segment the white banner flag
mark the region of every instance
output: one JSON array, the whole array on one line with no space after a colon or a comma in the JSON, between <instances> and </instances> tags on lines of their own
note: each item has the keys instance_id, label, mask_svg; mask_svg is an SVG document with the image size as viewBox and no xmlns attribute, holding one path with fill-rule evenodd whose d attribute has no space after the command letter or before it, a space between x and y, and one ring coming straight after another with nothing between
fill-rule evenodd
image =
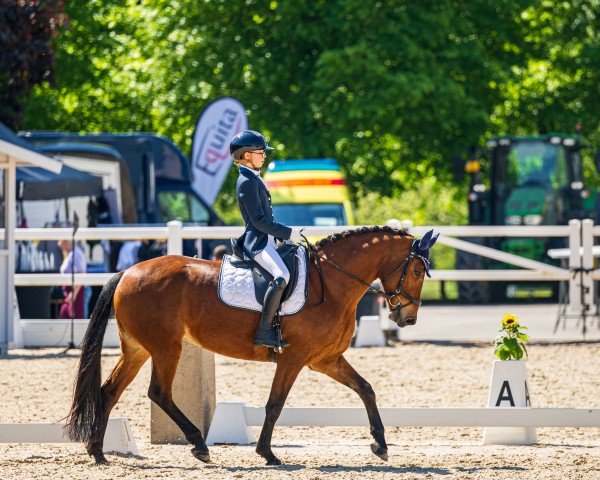
<instances>
[{"instance_id":1,"label":"white banner flag","mask_svg":"<svg viewBox=\"0 0 600 480\"><path fill-rule=\"evenodd\" d=\"M212 206L227 174L232 162L229 150L230 141L235 134L248 129L248 123L244 107L238 100L228 97L222 97L210 103L199 117L193 136L191 161L193 180L193 188L208 204Z\"/></svg>"}]
</instances>

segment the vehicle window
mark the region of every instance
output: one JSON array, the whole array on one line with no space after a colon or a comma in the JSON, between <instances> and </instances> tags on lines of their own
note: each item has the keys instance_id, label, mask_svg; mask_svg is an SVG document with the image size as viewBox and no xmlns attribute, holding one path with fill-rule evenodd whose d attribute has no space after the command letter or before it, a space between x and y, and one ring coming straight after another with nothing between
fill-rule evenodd
<instances>
[{"instance_id":1,"label":"vehicle window","mask_svg":"<svg viewBox=\"0 0 600 480\"><path fill-rule=\"evenodd\" d=\"M579 152L572 152L570 156L573 170L573 181L575 182L580 181L578 182L583 182L582 172L583 168L582 163L581 156Z\"/></svg>"},{"instance_id":2,"label":"vehicle window","mask_svg":"<svg viewBox=\"0 0 600 480\"><path fill-rule=\"evenodd\" d=\"M288 204L274 205L273 210L276 221L289 226L334 226L347 225L347 221L344 210L343 204Z\"/></svg>"},{"instance_id":3,"label":"vehicle window","mask_svg":"<svg viewBox=\"0 0 600 480\"><path fill-rule=\"evenodd\" d=\"M564 188L568 183L568 177L564 147L539 141L523 141L514 144L507 158L507 174L509 183L515 186L534 184L542 187L551 185L553 189Z\"/></svg>"},{"instance_id":4,"label":"vehicle window","mask_svg":"<svg viewBox=\"0 0 600 480\"><path fill-rule=\"evenodd\" d=\"M209 219L209 213L205 206L195 197L188 192L182 191L162 191L158 193L158 201L160 217L162 222L168 222L173 220L177 220L188 223L207 223Z\"/></svg>"},{"instance_id":5,"label":"vehicle window","mask_svg":"<svg viewBox=\"0 0 600 480\"><path fill-rule=\"evenodd\" d=\"M190 200L191 214L192 221L195 223L208 223L210 217L208 209L198 200L198 198L190 194L187 194Z\"/></svg>"}]
</instances>

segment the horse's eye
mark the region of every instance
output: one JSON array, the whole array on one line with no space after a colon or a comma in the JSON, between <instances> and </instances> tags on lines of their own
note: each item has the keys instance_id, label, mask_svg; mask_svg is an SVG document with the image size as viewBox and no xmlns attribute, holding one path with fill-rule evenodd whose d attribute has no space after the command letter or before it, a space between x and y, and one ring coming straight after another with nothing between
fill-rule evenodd
<instances>
[{"instance_id":1,"label":"horse's eye","mask_svg":"<svg viewBox=\"0 0 600 480\"><path fill-rule=\"evenodd\" d=\"M417 269L414 269L413 272L415 277L419 277L421 274L422 273L421 270Z\"/></svg>"}]
</instances>

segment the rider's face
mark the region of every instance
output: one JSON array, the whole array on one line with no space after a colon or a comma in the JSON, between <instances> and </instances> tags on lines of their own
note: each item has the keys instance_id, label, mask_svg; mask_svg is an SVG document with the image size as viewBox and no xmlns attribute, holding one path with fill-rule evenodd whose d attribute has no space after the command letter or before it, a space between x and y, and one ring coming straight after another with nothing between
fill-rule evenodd
<instances>
[{"instance_id":1,"label":"rider's face","mask_svg":"<svg viewBox=\"0 0 600 480\"><path fill-rule=\"evenodd\" d=\"M262 166L265 160L266 155L264 150L256 150L247 152L247 160L254 170L259 170Z\"/></svg>"}]
</instances>

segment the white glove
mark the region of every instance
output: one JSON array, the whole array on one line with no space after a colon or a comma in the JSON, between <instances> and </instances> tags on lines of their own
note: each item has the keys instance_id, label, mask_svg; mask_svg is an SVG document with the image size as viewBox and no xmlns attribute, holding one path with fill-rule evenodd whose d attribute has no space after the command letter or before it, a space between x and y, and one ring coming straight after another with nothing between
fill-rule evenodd
<instances>
[{"instance_id":1,"label":"white glove","mask_svg":"<svg viewBox=\"0 0 600 480\"><path fill-rule=\"evenodd\" d=\"M301 232L304 230L298 227L292 227L292 231L290 237L290 241L294 243L299 243L301 240Z\"/></svg>"}]
</instances>

